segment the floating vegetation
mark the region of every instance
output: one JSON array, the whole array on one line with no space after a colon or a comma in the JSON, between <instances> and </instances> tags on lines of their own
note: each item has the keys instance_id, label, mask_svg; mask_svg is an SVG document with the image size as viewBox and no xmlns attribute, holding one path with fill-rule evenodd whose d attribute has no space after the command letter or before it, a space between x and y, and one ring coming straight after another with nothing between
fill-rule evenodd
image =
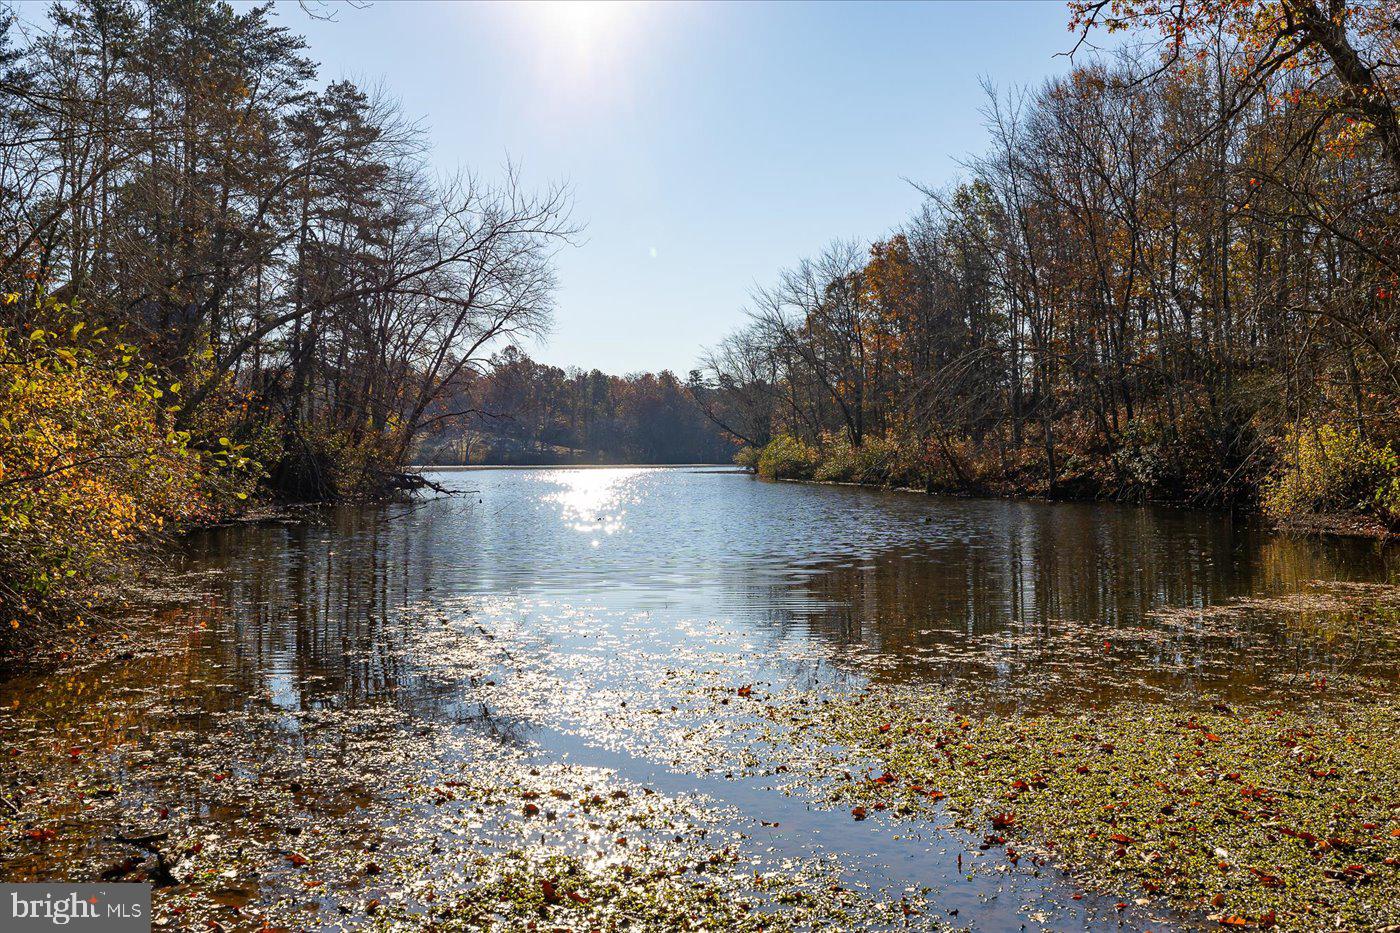
<instances>
[{"instance_id":1,"label":"floating vegetation","mask_svg":"<svg viewBox=\"0 0 1400 933\"><path fill-rule=\"evenodd\" d=\"M210 591L197 605L133 611L112 634L70 652L57 669L0 682L0 860L6 880L152 880L157 924L168 929L789 929L794 928L1169 929L1216 920L1310 928L1384 913L1393 877L1394 725L1397 589L1369 584L1301 584L1291 577L1211 590L1195 607L1195 583L1093 578L1091 590L1127 586L1115 600L1049 598L1016 616L999 603L1000 576L951 574L946 555L864 552L864 511L833 545L805 526L825 555L796 580L711 568L652 587L639 578L658 569L634 549L576 571L557 564L544 587L519 576L521 525L483 551L460 550L477 514L448 503L387 524L362 511L327 513L327 524L225 528L240 557L218 572L219 549L192 564L191 588ZM547 533L561 504L502 479L495 490ZM529 559L547 566L560 542L550 532ZM744 496L775 490L744 481Z\"/></svg>"},{"instance_id":2,"label":"floating vegetation","mask_svg":"<svg viewBox=\"0 0 1400 933\"><path fill-rule=\"evenodd\" d=\"M423 659L425 689L454 699L445 719L438 705L371 701L344 707L303 695L295 705L275 691L236 689L237 670L206 651L182 649L178 633L168 633L166 649L75 669L34 697L20 683L3 713L5 753L0 763L0 860L10 877L154 882L158 928L284 928L375 925L397 928L518 930L534 922L550 929L786 929L816 926L881 927L924 912L917 892L880 898L849 883L835 859L773 857L745 835L746 819L698 793L661 792L605 768L568 763L532 743L530 717L578 722L595 733L612 723L591 698L571 694L564 709L535 639L502 626L496 632L449 630L439 618L411 617L407 649ZM649 716L685 715L677 730L691 731L719 693L703 677L676 672L667 682L687 709L656 708ZM636 692L604 698L624 715L640 698Z\"/></svg>"},{"instance_id":3,"label":"floating vegetation","mask_svg":"<svg viewBox=\"0 0 1400 933\"><path fill-rule=\"evenodd\" d=\"M1400 921L1400 707L1392 699L1327 708L1240 710L1206 702L1197 713L1181 705L1124 702L1098 711L1032 717L973 713L944 692L910 688L774 707L779 746L798 739L808 773L836 775L821 786L831 803L851 808L852 818L934 818L950 812L987 847L1004 847L1008 860L1049 859L1074 870L1080 883L1112 890L1131 880L1147 899L1161 896L1227 926L1294 929L1377 929Z\"/></svg>"}]
</instances>

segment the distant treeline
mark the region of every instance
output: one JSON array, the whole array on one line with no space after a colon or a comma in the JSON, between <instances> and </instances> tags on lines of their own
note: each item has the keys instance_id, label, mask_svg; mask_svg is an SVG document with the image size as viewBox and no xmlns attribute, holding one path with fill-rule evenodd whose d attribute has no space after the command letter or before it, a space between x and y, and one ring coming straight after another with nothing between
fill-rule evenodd
<instances>
[{"instance_id":1,"label":"distant treeline","mask_svg":"<svg viewBox=\"0 0 1400 933\"><path fill-rule=\"evenodd\" d=\"M462 374L442 404L449 410L471 412L444 425L443 431L425 438L415 459L436 464L697 463L730 462L738 445L705 416L688 387L668 371L620 376L539 364L513 346L494 356L483 373Z\"/></svg>"},{"instance_id":2,"label":"distant treeline","mask_svg":"<svg viewBox=\"0 0 1400 933\"><path fill-rule=\"evenodd\" d=\"M767 473L957 490L1166 500L1204 504L1262 504L1281 518L1339 510L1393 523L1400 519L1400 240L1400 38L1389 3L1273 3L1074 3L1077 29L1140 29L1148 44L1105 60L1084 62L1034 91L987 94L988 151L969 161L965 182L927 193L924 207L888 237L869 245L841 241L754 293L748 323L708 353L698 394L706 410L749 447L742 456Z\"/></svg>"}]
</instances>

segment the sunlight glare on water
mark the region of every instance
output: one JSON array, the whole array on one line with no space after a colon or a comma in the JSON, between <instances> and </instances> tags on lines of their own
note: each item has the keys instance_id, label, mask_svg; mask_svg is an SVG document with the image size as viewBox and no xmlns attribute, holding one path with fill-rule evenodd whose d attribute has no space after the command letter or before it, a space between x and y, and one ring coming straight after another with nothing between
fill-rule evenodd
<instances>
[{"instance_id":1,"label":"sunlight glare on water","mask_svg":"<svg viewBox=\"0 0 1400 933\"><path fill-rule=\"evenodd\" d=\"M1011 929L1046 910L1050 929L1118 929L1117 898L1075 900L1038 873L965 872L963 860L995 858L940 832L909 834L890 821L861 821L788 792L757 704L761 695L813 697L888 687L954 691L974 708L1080 709L1128 698L1163 702L1189 689L1245 704L1278 697L1320 675L1334 685L1394 683L1400 649L1373 638L1319 583L1363 602L1395 574L1394 556L1365 543L1287 538L1221 514L1105 505L950 499L874 490L763 482L726 468L437 470L435 482L470 495L316 510L297 520L216 529L189 537L182 561L205 598L145 621L158 650L87 668L70 681L16 678L0 694L11 734L31 737L33 755L48 748L66 782L75 760L62 752L105 734L124 786L107 810L83 810L57 835L70 849L41 846L11 876L45 877L79 863L99 872L114 860L106 842L126 819L182 800L236 850L250 833L249 802L268 802L263 819L277 839L290 821L363 819L431 856L466 839L475 865L483 844L519 845L520 800L509 793L501 824L429 796L411 820L401 808L423 789L461 785L465 775L497 774L493 785L570 767L578 781L645 788L702 821L700 837L747 840L754 875L815 859L832 860L852 885L896 893L929 888L941 909L988 930ZM285 887L263 866L268 898L306 891L304 875L271 848ZM551 824L550 838L583 851L598 851L598 827L588 813L573 837ZM269 797L269 789L327 774L314 816L303 796ZM357 874L364 857L351 845L339 853Z\"/></svg>"},{"instance_id":2,"label":"sunlight glare on water","mask_svg":"<svg viewBox=\"0 0 1400 933\"><path fill-rule=\"evenodd\" d=\"M649 470L635 468L555 469L535 476L536 482L560 486L558 491L544 495L544 500L560 507L563 523L581 533L595 535L599 533L610 535L622 530L627 513L627 506L636 499L631 487L632 481ZM596 547L599 541L595 538L591 543Z\"/></svg>"}]
</instances>

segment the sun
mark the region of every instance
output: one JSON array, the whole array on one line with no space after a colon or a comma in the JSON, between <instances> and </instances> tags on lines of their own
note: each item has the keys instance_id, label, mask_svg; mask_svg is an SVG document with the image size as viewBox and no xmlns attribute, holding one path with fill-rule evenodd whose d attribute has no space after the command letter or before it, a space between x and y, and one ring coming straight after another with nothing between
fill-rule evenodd
<instances>
[{"instance_id":1,"label":"sun","mask_svg":"<svg viewBox=\"0 0 1400 933\"><path fill-rule=\"evenodd\" d=\"M605 0L547 0L543 2L518 4L512 7L527 25L531 38L530 55L543 86L550 95L576 114L627 96L644 24L649 19L646 4Z\"/></svg>"},{"instance_id":2,"label":"sun","mask_svg":"<svg viewBox=\"0 0 1400 933\"><path fill-rule=\"evenodd\" d=\"M546 0L542 2L529 4L528 8L543 28L566 42L586 51L595 50L624 23L635 4L616 0Z\"/></svg>"}]
</instances>

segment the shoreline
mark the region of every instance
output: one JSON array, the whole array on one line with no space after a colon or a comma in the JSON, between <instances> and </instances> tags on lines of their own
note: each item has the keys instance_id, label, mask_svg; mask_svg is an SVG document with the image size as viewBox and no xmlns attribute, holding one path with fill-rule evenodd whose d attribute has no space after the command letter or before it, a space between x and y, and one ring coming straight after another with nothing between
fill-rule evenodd
<instances>
[{"instance_id":1,"label":"shoreline","mask_svg":"<svg viewBox=\"0 0 1400 933\"><path fill-rule=\"evenodd\" d=\"M1214 508L1167 501L1126 501L1108 498L1078 497L1055 498L1027 493L1000 494L990 493L961 493L954 491L930 491L916 487L862 483L858 482L781 477L767 481L805 485L859 488L958 500L979 500L1052 504L1105 504L1133 508L1163 508L1241 518L1253 522L1273 532L1292 535L1373 540L1383 544L1400 538L1400 532L1390 531L1376 522L1350 515L1315 515L1285 523L1273 522L1260 512ZM751 470L743 470L757 479L768 479Z\"/></svg>"},{"instance_id":2,"label":"shoreline","mask_svg":"<svg viewBox=\"0 0 1400 933\"><path fill-rule=\"evenodd\" d=\"M1373 521L1346 515L1314 515L1283 524L1272 521L1259 512L1226 510L1171 502L1129 502L1111 499L1073 497L1054 498L1026 493L1002 495L989 493L973 494L941 490L932 492L916 487L798 478L763 478L750 468L723 464L688 463L684 464L601 464L523 465L495 464L450 466L414 465L403 467L406 472L437 470L457 472L501 471L505 470L684 469L704 468L720 475L745 474L756 480L815 486L844 487L962 501L976 500L1052 504L1111 505L1127 508L1156 508L1237 518L1268 532L1293 537L1376 542L1382 549L1400 536ZM32 638L0 648L0 680L5 678L4 670L24 661L43 664L42 658L56 653L65 636L72 637L82 626L112 624L128 606L124 595L130 587L109 583L99 587L99 598L88 608L87 619L45 623L41 632L29 631ZM304 521L328 506L394 502L380 498L331 502L270 502L253 505L241 514L206 523L188 525L166 531L167 543L156 551L155 560L180 539L217 529L277 523L293 524ZM169 583L157 583L148 565L154 555L148 554L137 560L144 565L136 570L134 590L169 594L177 589ZM411 494L405 502L417 499Z\"/></svg>"},{"instance_id":3,"label":"shoreline","mask_svg":"<svg viewBox=\"0 0 1400 933\"><path fill-rule=\"evenodd\" d=\"M1049 503L1111 504L1127 507L1146 507L1174 509L1243 518L1275 532L1292 535L1373 540L1384 544L1400 537L1400 531L1392 531L1374 520L1347 514L1322 514L1300 517L1287 522L1272 521L1258 511L1224 509L1165 500L1131 501L1109 498L1076 496L1053 497L1027 492L997 493L993 492L967 493L951 490L930 491L917 487L866 483L850 481L776 477L770 481L807 485L859 488L954 499ZM727 472L744 473L758 479L767 479L751 468L721 463L563 463L559 464L469 464L455 465L411 464L402 468L408 473L434 470L459 472L508 470L728 468ZM252 520L278 520L286 514ZM226 524L239 523L249 519L237 519ZM297 508L291 504L282 508Z\"/></svg>"}]
</instances>

